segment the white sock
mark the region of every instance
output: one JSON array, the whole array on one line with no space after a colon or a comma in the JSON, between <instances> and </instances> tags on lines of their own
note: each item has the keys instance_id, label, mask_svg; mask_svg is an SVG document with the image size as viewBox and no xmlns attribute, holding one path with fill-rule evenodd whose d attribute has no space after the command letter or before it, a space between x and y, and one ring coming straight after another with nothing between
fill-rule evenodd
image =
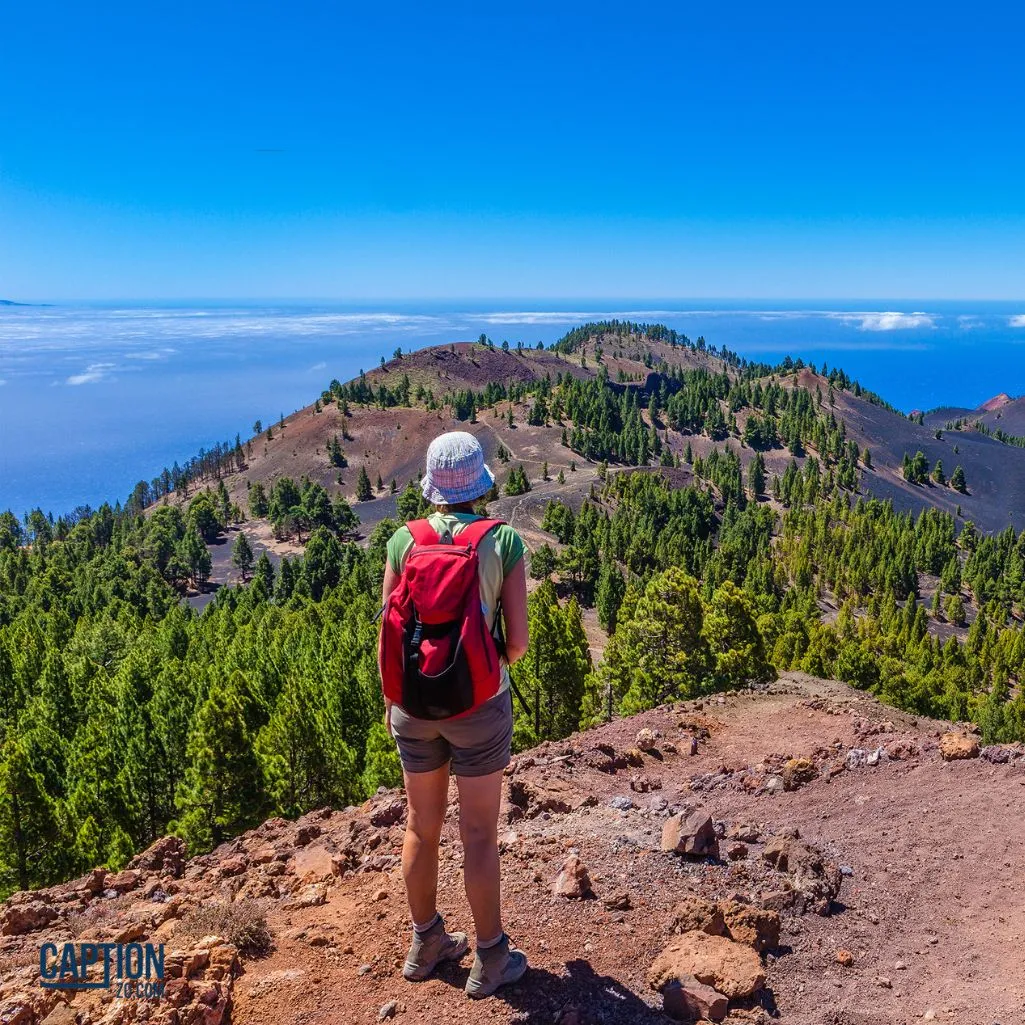
<instances>
[{"instance_id":1,"label":"white sock","mask_svg":"<svg viewBox=\"0 0 1025 1025\"><path fill-rule=\"evenodd\" d=\"M440 913L436 911L433 917L425 924L419 924L415 922L413 924L414 931L420 934L424 934L434 927L441 919Z\"/></svg>"},{"instance_id":2,"label":"white sock","mask_svg":"<svg viewBox=\"0 0 1025 1025\"><path fill-rule=\"evenodd\" d=\"M478 949L489 949L498 945L504 937L504 931L492 939L485 941L478 940L476 945Z\"/></svg>"}]
</instances>

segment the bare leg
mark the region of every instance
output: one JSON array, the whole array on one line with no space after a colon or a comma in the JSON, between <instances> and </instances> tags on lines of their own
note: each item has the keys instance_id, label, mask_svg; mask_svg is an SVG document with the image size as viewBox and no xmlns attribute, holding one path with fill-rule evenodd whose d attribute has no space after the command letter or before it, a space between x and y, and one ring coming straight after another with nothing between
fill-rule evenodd
<instances>
[{"instance_id":1,"label":"bare leg","mask_svg":"<svg viewBox=\"0 0 1025 1025\"><path fill-rule=\"evenodd\" d=\"M488 942L502 934L500 871L497 834L503 772L498 771L486 776L456 776L459 795L460 830L464 851L464 883L474 922L478 942Z\"/></svg>"},{"instance_id":2,"label":"bare leg","mask_svg":"<svg viewBox=\"0 0 1025 1025\"><path fill-rule=\"evenodd\" d=\"M437 911L438 862L439 843L448 803L449 768L448 763L430 772L404 774L408 806L407 822L402 855L402 868L412 920L418 924L428 923Z\"/></svg>"}]
</instances>

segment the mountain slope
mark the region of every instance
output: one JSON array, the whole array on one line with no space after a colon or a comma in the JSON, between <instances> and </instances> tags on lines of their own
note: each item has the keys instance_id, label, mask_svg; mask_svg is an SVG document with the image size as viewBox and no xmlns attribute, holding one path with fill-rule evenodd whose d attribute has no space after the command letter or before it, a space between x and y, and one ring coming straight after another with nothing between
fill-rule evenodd
<instances>
[{"instance_id":1,"label":"mountain slope","mask_svg":"<svg viewBox=\"0 0 1025 1025\"><path fill-rule=\"evenodd\" d=\"M403 354L360 378L372 396L381 388L408 388L411 406L350 402L345 416L334 402L308 406L248 443L246 468L225 477L230 496L245 510L248 487L258 481L270 486L280 476L309 477L353 503L360 466L381 485L371 501L359 503L358 512L366 528L396 513L389 483L394 480L399 490L422 471L427 444L445 430L464 429L478 435L501 483L515 465L523 465L531 481L539 481L546 462L552 477L574 465L580 474L567 490L573 495L594 477L594 465L561 443L563 428L573 429L572 420L535 427L526 423L534 399L529 389L568 373L576 379L593 379L601 368L614 390L637 389L641 409L663 384L662 372L701 369L736 380L740 371L712 353L638 334L613 334L599 330L581 335L570 349L505 351L476 343L437 346ZM933 413L925 426L843 388L831 388L829 381L808 367L794 372L770 375L771 379L821 397L821 410L844 422L848 439L871 452L872 467L859 469L859 493L893 501L898 509L916 512L932 506L973 521L980 529L994 533L1013 523L1025 501L1025 449L1005 445L976 431L943 431L937 440ZM967 477L967 494L933 483L914 485L902 479L902 461L921 450L931 468L940 460L947 479L959 464ZM706 433L692 434L663 429L664 441L680 461L689 447L693 458L706 457L714 447L731 446L746 465L755 455L736 437L714 442ZM479 396L495 385L519 388L519 396L478 410L476 419L457 418L446 399L469 390ZM1025 416L1025 400L1013 400L984 415L1007 430ZM767 473L781 475L792 458L788 450L779 446L764 452ZM327 447L337 436L349 465L341 469L331 465ZM269 532L250 524L246 528L260 542L269 541ZM735 415L741 432L749 412L741 409Z\"/></svg>"}]
</instances>

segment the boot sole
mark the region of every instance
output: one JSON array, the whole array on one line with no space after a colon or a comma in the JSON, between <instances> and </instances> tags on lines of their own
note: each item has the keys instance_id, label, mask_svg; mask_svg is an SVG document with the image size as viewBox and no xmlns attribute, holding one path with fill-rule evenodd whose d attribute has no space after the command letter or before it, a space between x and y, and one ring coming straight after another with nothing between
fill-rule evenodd
<instances>
[{"instance_id":1,"label":"boot sole","mask_svg":"<svg viewBox=\"0 0 1025 1025\"><path fill-rule=\"evenodd\" d=\"M439 965L445 962L458 960L465 956L469 949L469 939L465 939L452 950L436 959L428 965L419 966L413 965L407 960L403 970L403 976L406 981L413 982L425 981Z\"/></svg>"}]
</instances>

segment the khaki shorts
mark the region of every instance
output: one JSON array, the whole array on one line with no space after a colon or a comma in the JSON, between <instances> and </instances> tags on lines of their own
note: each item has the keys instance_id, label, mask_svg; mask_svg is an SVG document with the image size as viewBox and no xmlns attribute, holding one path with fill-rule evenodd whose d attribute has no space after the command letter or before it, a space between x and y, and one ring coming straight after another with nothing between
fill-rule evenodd
<instances>
[{"instance_id":1,"label":"khaki shorts","mask_svg":"<svg viewBox=\"0 0 1025 1025\"><path fill-rule=\"evenodd\" d=\"M510 689L506 689L464 716L436 721L418 719L410 716L398 705L392 705L390 718L391 732L396 741L403 770L412 773L431 772L450 762L452 773L457 776L485 776L503 769L510 763L513 717Z\"/></svg>"}]
</instances>

